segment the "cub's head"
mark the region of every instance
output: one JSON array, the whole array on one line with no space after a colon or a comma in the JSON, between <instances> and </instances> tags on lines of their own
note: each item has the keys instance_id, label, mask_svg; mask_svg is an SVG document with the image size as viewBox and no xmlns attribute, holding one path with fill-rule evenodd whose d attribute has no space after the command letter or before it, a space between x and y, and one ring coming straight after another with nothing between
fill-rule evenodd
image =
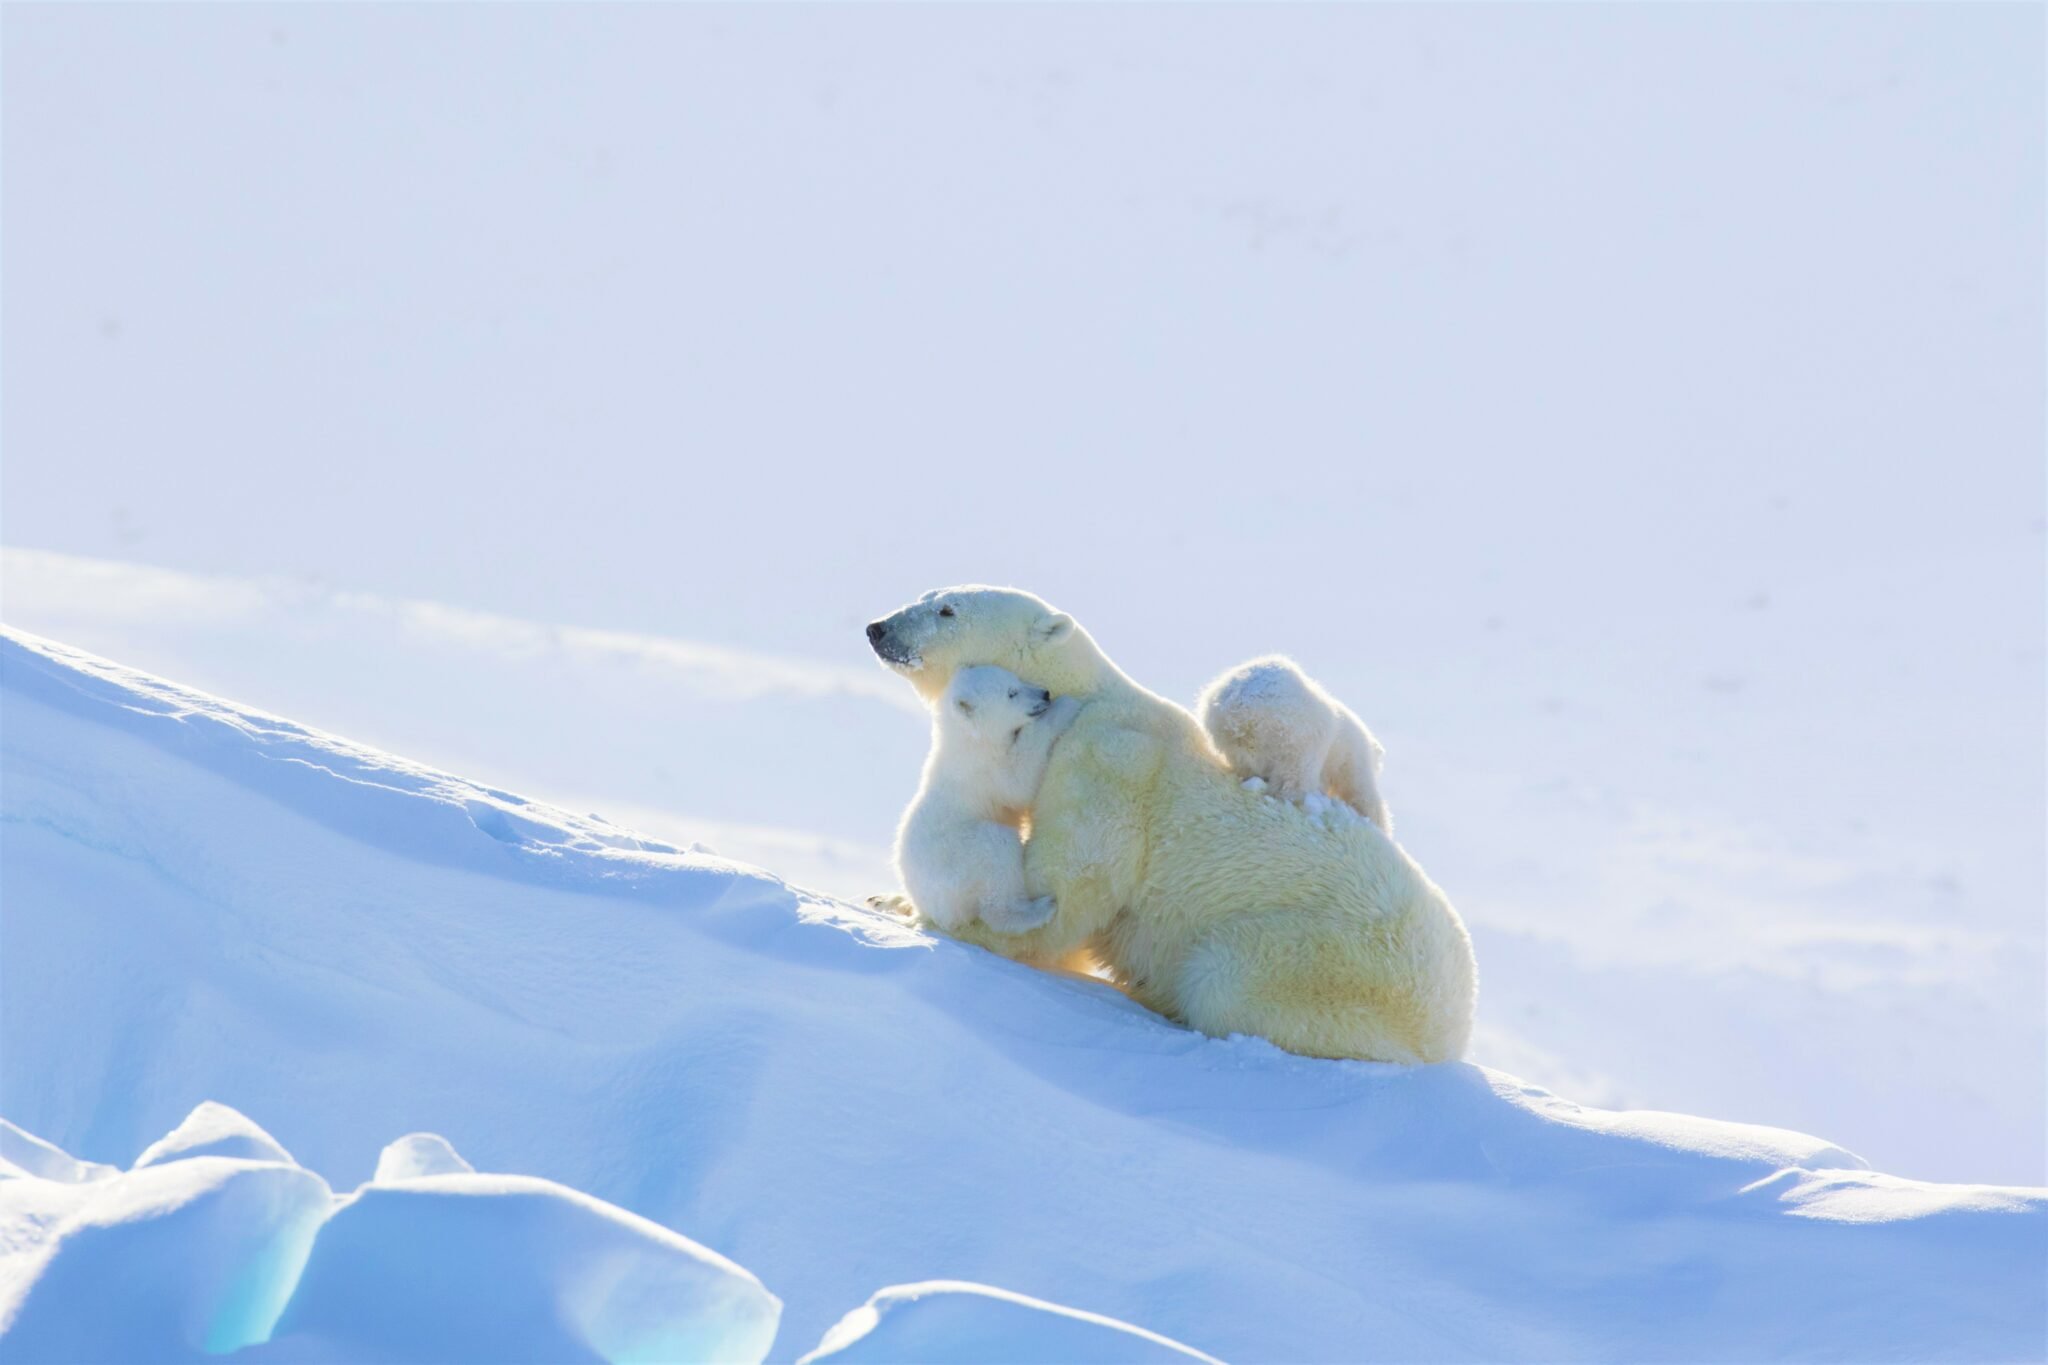
<instances>
[{"instance_id":1,"label":"cub's head","mask_svg":"<svg viewBox=\"0 0 2048 1365\"><path fill-rule=\"evenodd\" d=\"M928 703L936 702L963 668L991 664L1010 671L1031 684L1063 694L1092 692L1101 682L1107 665L1091 638L1070 618L1029 593L1011 589L970 586L929 591L913 603L867 625L867 640L882 663L905 677Z\"/></svg>"},{"instance_id":2,"label":"cub's head","mask_svg":"<svg viewBox=\"0 0 2048 1365\"><path fill-rule=\"evenodd\" d=\"M968 734L985 743L1006 747L1020 736L1024 728L1049 710L1052 695L1045 689L1029 685L1004 668L983 665L959 669L942 696L937 715L940 724L951 731Z\"/></svg>"}]
</instances>

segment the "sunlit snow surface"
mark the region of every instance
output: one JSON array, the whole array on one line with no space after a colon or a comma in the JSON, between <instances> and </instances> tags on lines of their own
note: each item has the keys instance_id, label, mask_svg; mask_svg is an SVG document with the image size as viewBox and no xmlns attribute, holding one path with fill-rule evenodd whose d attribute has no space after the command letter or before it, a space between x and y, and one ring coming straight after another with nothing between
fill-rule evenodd
<instances>
[{"instance_id":1,"label":"sunlit snow surface","mask_svg":"<svg viewBox=\"0 0 2048 1365\"><path fill-rule=\"evenodd\" d=\"M774 1338L780 1305L748 1272L667 1229L552 1182L529 1177L387 1172L343 1199L274 1145L250 1156L209 1155L199 1144L166 1142L128 1173L104 1171L84 1183L61 1183L18 1173L0 1184L0 1215L10 1232L10 1254L0 1265L0 1344L11 1361L161 1361L251 1349L248 1358L275 1361L431 1360L488 1363L589 1360L758 1361ZM209 1101L192 1118L267 1140L245 1117ZM421 1134L391 1145L417 1148Z\"/></svg>"},{"instance_id":2,"label":"sunlit snow surface","mask_svg":"<svg viewBox=\"0 0 2048 1365\"><path fill-rule=\"evenodd\" d=\"M1446 888L1471 927L1484 970L1473 1059L1593 1104L1687 1110L1829 1134L1886 1169L1925 1179L2048 1183L2048 1041L2040 912L2040 792L2021 798L1991 782L1929 787L1920 802L1874 794L1869 770L1816 749L1809 711L1787 698L1749 700L1779 762L1807 787L1733 782L1720 763L1674 765L1667 750L1726 738L1720 722L1673 710L1668 697L1586 666L1604 720L1526 749L1540 732L1492 699L1434 697L1390 743L1386 781L1402 841ZM886 842L917 781L929 728L909 689L874 665L851 622L842 653L806 662L661 638L618 636L279 579L237 579L0 547L6 621L575 811L592 811L681 848L710 848L817 891L855 900L894 884ZM1956 762L1989 778L2040 748L2004 706L1966 717L1975 734ZM1419 658L1466 659L1465 647L1422 616L1386 680ZM1712 776L1739 817L1689 801ZM1919 743L1962 744L1953 710ZM1489 668L1530 679L1532 659L1507 651ZM1922 611L1891 642L1917 654ZM1788 629L1788 641L1826 628L1825 611ZM1972 833L1962 842L1924 828L1933 816ZM1348 695L1378 721L1378 690ZM1934 596L1968 598L1955 581Z\"/></svg>"},{"instance_id":3,"label":"sunlit snow surface","mask_svg":"<svg viewBox=\"0 0 2048 1365\"><path fill-rule=\"evenodd\" d=\"M0 1254L10 1358L236 1348L277 1330L268 1358L488 1358L520 1339L542 1355L642 1356L710 1330L760 1334L781 1299L770 1358L794 1360L873 1298L877 1325L935 1352L1039 1301L1141 1327L1222 1359L2008 1357L2037 1354L2048 1309L2048 1194L1896 1180L1819 1138L1702 1118L1585 1109L1497 1072L1463 1065L1416 1069L1298 1059L1255 1039L1206 1040L1150 1015L1099 983L1055 977L908 931L738 866L544 807L13 633L0 643L5 808L1 1110L7 1117ZM1046 1309L1045 1341L1066 1341L1089 1320ZM934 1279L1007 1290L925 1302ZM359 1341L364 1300L402 1304ZM327 1188L348 1189L386 1175L326 1220Z\"/></svg>"},{"instance_id":4,"label":"sunlit snow surface","mask_svg":"<svg viewBox=\"0 0 2048 1365\"><path fill-rule=\"evenodd\" d=\"M830 1361L835 1365L897 1365L910 1360L937 1365L968 1365L1007 1360L1059 1361L1071 1365L1119 1362L1176 1365L1195 1360L1217 1365L1214 1358L1122 1323L984 1286L944 1281L887 1288L833 1326L816 1351L802 1358L799 1365Z\"/></svg>"}]
</instances>

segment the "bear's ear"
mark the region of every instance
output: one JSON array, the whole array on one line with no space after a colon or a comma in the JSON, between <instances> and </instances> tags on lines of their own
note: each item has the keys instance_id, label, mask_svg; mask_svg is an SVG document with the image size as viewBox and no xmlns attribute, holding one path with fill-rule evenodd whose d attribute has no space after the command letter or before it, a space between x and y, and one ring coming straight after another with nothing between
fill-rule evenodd
<instances>
[{"instance_id":1,"label":"bear's ear","mask_svg":"<svg viewBox=\"0 0 2048 1365\"><path fill-rule=\"evenodd\" d=\"M1058 640L1070 633L1074 626L1074 620L1064 613L1051 613L1040 618L1033 626L1034 639L1042 643L1050 643Z\"/></svg>"},{"instance_id":2,"label":"bear's ear","mask_svg":"<svg viewBox=\"0 0 2048 1365\"><path fill-rule=\"evenodd\" d=\"M964 697L956 700L956 706L963 717L971 718L975 712L975 708L973 702Z\"/></svg>"}]
</instances>

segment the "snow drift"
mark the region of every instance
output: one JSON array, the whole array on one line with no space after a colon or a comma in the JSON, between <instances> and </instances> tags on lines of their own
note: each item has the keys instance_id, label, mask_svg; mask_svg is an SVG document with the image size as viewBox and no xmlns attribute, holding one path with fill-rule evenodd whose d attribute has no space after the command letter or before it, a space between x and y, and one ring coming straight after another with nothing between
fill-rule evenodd
<instances>
[{"instance_id":1,"label":"snow drift","mask_svg":"<svg viewBox=\"0 0 2048 1365\"><path fill-rule=\"evenodd\" d=\"M1817 1137L1676 1115L1593 1111L1477 1066L1409 1068L1294 1058L1256 1039L1205 1040L1147 1013L1099 983L1056 977L909 931L749 869L556 811L16 634L0 639L0 891L0 1111L26 1131L0 1131L0 1312L11 1312L0 1355L26 1361L88 1325L156 1356L247 1347L253 1358L415 1358L492 1352L480 1297L506 1277L561 1309L543 1326L496 1327L600 1358L696 1351L696 1339L653 1331L639 1306L682 1283L714 1305L740 1275L783 1303L771 1359L875 1339L936 1356L975 1333L1106 1332L1128 1322L1223 1359L1752 1359L1784 1355L1980 1359L2038 1354L2048 1309L2048 1192L1894 1180ZM384 1337L348 1336L348 1305L404 1290ZM151 1294L107 1315L110 1286L140 1277ZM331 1213L327 1194L379 1171L384 1175ZM446 1273L406 1275L408 1246ZM153 1164L123 1167L174 1128Z\"/></svg>"},{"instance_id":2,"label":"snow drift","mask_svg":"<svg viewBox=\"0 0 2048 1365\"><path fill-rule=\"evenodd\" d=\"M6 1220L9 1253L0 1262L0 1348L9 1360L65 1362L171 1360L249 1350L251 1360L489 1362L761 1360L774 1337L781 1303L742 1268L665 1228L551 1182L528 1177L478 1175L437 1135L412 1134L387 1148L374 1181L340 1200L242 1115L210 1101L123 1174L102 1168L84 1180L45 1179L18 1170L0 1185L0 1217ZM254 1153L219 1155L221 1138Z\"/></svg>"},{"instance_id":3,"label":"snow drift","mask_svg":"<svg viewBox=\"0 0 2048 1365\"><path fill-rule=\"evenodd\" d=\"M288 1164L198 1156L149 1166L86 1187L66 1186L59 1201L27 1181L0 1187L0 1205L13 1225L10 1242L24 1241L18 1220L27 1220L50 1237L46 1246L16 1252L0 1285L0 1311L7 1317L6 1358L24 1362L156 1360L225 1352L266 1339L293 1286L329 1205L329 1189L318 1177Z\"/></svg>"},{"instance_id":4,"label":"snow drift","mask_svg":"<svg viewBox=\"0 0 2048 1365\"><path fill-rule=\"evenodd\" d=\"M502 1365L515 1361L759 1361L774 1337L781 1304L746 1271L663 1227L553 1183L528 1177L456 1173L369 1184L323 1226L270 1346L277 1359L424 1360Z\"/></svg>"},{"instance_id":5,"label":"snow drift","mask_svg":"<svg viewBox=\"0 0 2048 1365\"><path fill-rule=\"evenodd\" d=\"M935 1365L966 1365L1005 1360L1061 1362L1065 1365L1107 1365L1111 1362L1180 1365L1193 1361L1217 1365L1215 1359L1129 1325L979 1285L956 1282L933 1282L886 1288L831 1328L817 1350L801 1359L798 1365L829 1361L836 1365L896 1365L909 1360Z\"/></svg>"}]
</instances>

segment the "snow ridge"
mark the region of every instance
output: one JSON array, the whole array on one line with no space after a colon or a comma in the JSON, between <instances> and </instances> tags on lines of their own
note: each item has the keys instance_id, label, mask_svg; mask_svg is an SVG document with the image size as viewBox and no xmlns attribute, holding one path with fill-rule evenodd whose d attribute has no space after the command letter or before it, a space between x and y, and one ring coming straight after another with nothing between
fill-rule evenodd
<instances>
[{"instance_id":1,"label":"snow ridge","mask_svg":"<svg viewBox=\"0 0 2048 1365\"><path fill-rule=\"evenodd\" d=\"M1978 1359L2037 1353L2048 1307L2048 1191L1900 1181L1820 1138L1670 1114L1592 1110L1473 1065L1407 1068L1295 1058L1255 1039L1205 1040L1148 1013L1101 984L1034 971L793 889L771 876L482 787L14 632L0 634L0 854L5 870L0 1112L69 1154L125 1162L208 1100L269 1129L211 1114L191 1149L232 1136L241 1155L198 1155L62 1183L46 1146L9 1135L0 1193L0 1284L33 1286L3 1345L40 1340L36 1301L84 1301L124 1270L115 1252L40 1260L79 1190L205 1172L209 1196L179 1204L196 1274L264 1227L284 1265L304 1233L305 1273L286 1308L266 1282L197 1345L218 1348L328 1332L380 1261L349 1245L437 1239L456 1272L445 1300L408 1311L415 1330L379 1349L415 1351L492 1272L493 1237L467 1221L470 1193L488 1188L528 1237L570 1218L592 1236L686 1237L784 1303L768 1358L793 1361L864 1300L883 1328L956 1340L1033 1300L1137 1325L1223 1359L1747 1359L1790 1354ZM395 1133L446 1135L398 1154L367 1197L304 1232L313 1172L363 1179ZM580 1350L625 1359L643 1342L598 1310L567 1316ZM573 1259L535 1262L533 1283L590 1304ZM134 1239L78 1224L58 1240L118 1249ZM966 1297L921 1292L935 1279L976 1285Z\"/></svg>"}]
</instances>

